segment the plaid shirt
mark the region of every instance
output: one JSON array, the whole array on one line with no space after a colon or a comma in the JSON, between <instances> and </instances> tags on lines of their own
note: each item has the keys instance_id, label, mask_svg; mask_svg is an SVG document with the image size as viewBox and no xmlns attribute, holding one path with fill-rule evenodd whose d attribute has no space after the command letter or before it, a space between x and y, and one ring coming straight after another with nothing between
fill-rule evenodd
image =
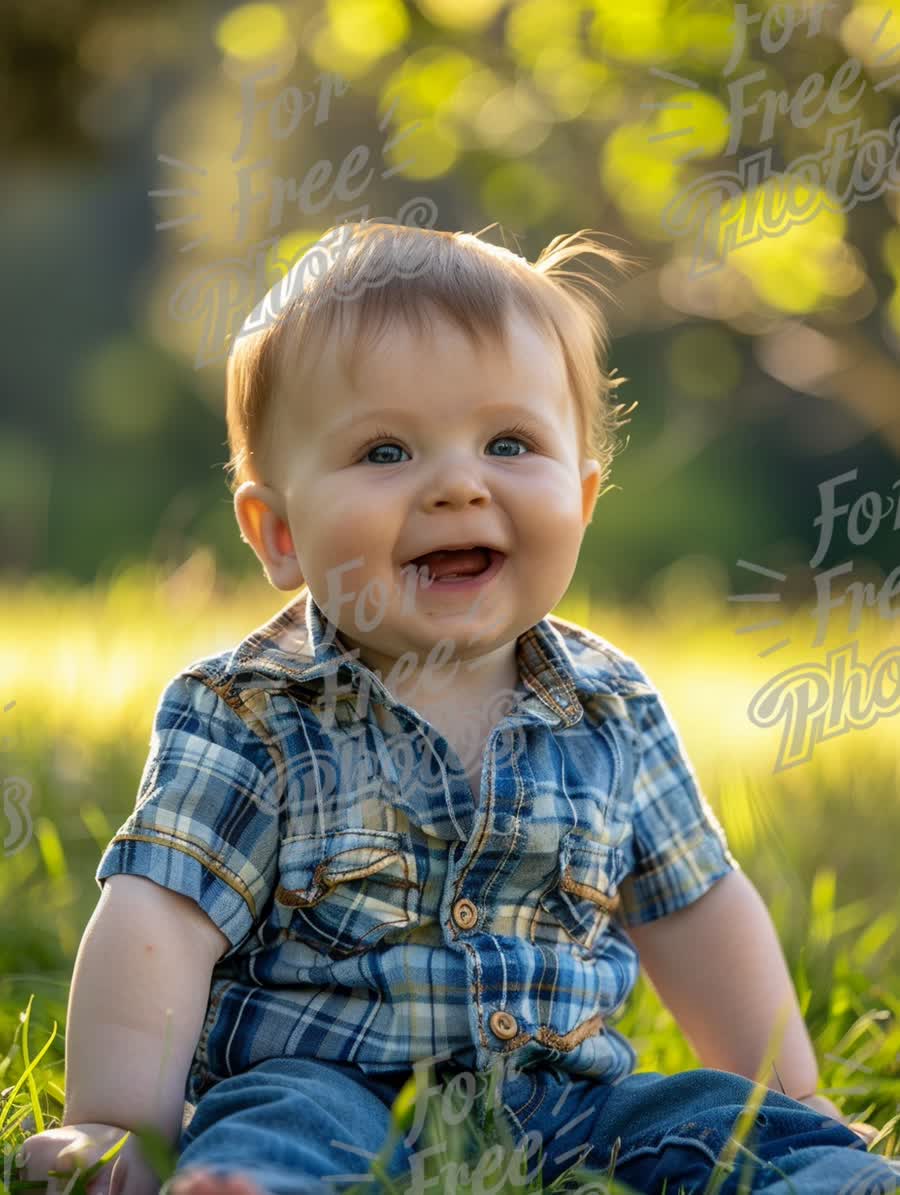
<instances>
[{"instance_id":1,"label":"plaid shirt","mask_svg":"<svg viewBox=\"0 0 900 1195\"><path fill-rule=\"evenodd\" d=\"M499 1054L513 1054L517 1070L543 1061L611 1083L633 1071L636 1051L605 1021L624 1004L638 977L640 956L624 930L690 905L738 864L703 794L661 698L636 664L600 637L566 620L549 615L517 639L520 684L509 714L499 713L487 743L480 799L476 806L460 758L433 726L393 696L345 645L307 591L232 650L196 661L172 680L161 695L134 810L105 849L95 875L137 874L196 901L232 944L213 969L207 1013L187 1079L186 1096L193 1103L216 1082L274 1056L307 1056L356 1063L366 1072L397 1071L438 1056L483 1073Z\"/></svg>"}]
</instances>

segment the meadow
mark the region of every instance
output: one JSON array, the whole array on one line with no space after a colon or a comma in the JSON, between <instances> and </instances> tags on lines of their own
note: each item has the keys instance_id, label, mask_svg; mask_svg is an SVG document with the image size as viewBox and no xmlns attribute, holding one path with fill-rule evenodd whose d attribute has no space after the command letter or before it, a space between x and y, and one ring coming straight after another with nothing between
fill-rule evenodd
<instances>
[{"instance_id":1,"label":"meadow","mask_svg":"<svg viewBox=\"0 0 900 1195\"><path fill-rule=\"evenodd\" d=\"M858 640L858 659L868 663L891 646L891 624L871 613L856 630L835 619L824 646L811 647L815 624L809 609L795 609L777 632L737 633L760 616L727 601L722 589L682 571L660 581L652 601L639 608L608 607L572 590L554 613L589 627L638 661L665 696L704 792L727 833L730 847L765 899L777 928L819 1061L822 1092L847 1114L879 1129L870 1151L900 1156L900 897L897 884L900 835L900 758L897 714L883 713L815 745L809 758L776 770L782 727L753 725L747 708L760 688L791 666L824 659L827 650ZM63 1113L66 1010L69 984L80 937L101 892L93 877L102 850L131 811L148 746L153 711L163 686L188 662L235 644L290 599L260 581L231 587L217 576L209 553L199 550L171 576L135 564L77 591L47 576L0 590L0 777L7 815L0 889L0 1129L2 1195L29 1189L11 1174L11 1159L28 1135L59 1125ZM643 972L630 1001L612 1022L636 1047L639 1071L675 1073L701 1064ZM171 1173L172 1155L147 1138L162 1178ZM581 1192L624 1191L622 1184L594 1176ZM396 1123L403 1124L413 1093L405 1088L395 1106ZM767 646L787 635L787 648L761 656ZM13 791L31 793L24 802L6 800ZM383 1191L404 1189L384 1179ZM83 1195L83 1175L71 1189ZM491 1191L533 1189L511 1185Z\"/></svg>"}]
</instances>

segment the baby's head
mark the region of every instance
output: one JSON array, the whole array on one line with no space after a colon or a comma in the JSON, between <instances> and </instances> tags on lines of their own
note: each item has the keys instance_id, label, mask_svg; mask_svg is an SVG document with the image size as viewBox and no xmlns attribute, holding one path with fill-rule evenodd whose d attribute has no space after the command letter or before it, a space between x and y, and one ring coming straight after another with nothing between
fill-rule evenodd
<instances>
[{"instance_id":1,"label":"baby's head","mask_svg":"<svg viewBox=\"0 0 900 1195\"><path fill-rule=\"evenodd\" d=\"M258 330L241 330L227 365L227 420L235 510L239 524L274 587L287 591L307 585L314 600L364 662L380 669L410 652L423 662L442 639L453 644L453 659L479 659L501 651L560 602L571 582L585 530L616 451L622 404L611 406L610 394L622 382L603 371L609 332L599 308L558 267L570 257L587 251L620 268L630 259L578 236L554 240L534 263L469 234L367 222L330 229L256 309L267 315ZM478 588L435 579L409 562L442 547L480 545L500 553ZM472 556L458 561L461 570L482 563Z\"/></svg>"}]
</instances>

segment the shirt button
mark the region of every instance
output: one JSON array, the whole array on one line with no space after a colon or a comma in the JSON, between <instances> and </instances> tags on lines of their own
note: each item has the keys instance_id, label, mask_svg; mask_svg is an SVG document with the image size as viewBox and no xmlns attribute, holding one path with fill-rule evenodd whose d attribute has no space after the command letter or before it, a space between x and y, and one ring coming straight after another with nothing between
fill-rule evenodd
<instances>
[{"instance_id":1,"label":"shirt button","mask_svg":"<svg viewBox=\"0 0 900 1195\"><path fill-rule=\"evenodd\" d=\"M518 1024L516 1020L512 1015L505 1011L496 1011L491 1016L489 1020L489 1024L492 1031L496 1036L502 1039L507 1040L517 1035L518 1031Z\"/></svg>"},{"instance_id":2,"label":"shirt button","mask_svg":"<svg viewBox=\"0 0 900 1195\"><path fill-rule=\"evenodd\" d=\"M470 929L476 924L478 916L478 911L476 907L470 900L464 898L457 901L454 905L452 911L453 919L460 928L466 930Z\"/></svg>"}]
</instances>

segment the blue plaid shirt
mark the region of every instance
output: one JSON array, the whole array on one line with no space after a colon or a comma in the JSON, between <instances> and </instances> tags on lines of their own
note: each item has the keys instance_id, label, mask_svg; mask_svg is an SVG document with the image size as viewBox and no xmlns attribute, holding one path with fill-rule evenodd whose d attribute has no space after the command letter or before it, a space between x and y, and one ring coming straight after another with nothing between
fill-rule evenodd
<instances>
[{"instance_id":1,"label":"blue plaid shirt","mask_svg":"<svg viewBox=\"0 0 900 1195\"><path fill-rule=\"evenodd\" d=\"M432 725L389 693L376 674L349 652L308 591L303 592L231 651L201 659L175 677L162 692L134 810L105 849L94 878L128 872L195 900L232 944L213 969L207 1013L187 1079L186 1096L193 1104L216 1082L274 1056L306 1056L358 1064L365 1072L392 1072L438 1056L482 1073L501 1054L513 1054L517 1070L542 1061L610 1083L632 1072L637 1058L629 1041L606 1023L631 993L639 973L639 954L624 930L687 906L738 865L703 794L662 700L640 667L602 638L564 619L549 615L517 639L520 688L509 714L499 716L487 742L481 793L477 806L458 755Z\"/></svg>"}]
</instances>

